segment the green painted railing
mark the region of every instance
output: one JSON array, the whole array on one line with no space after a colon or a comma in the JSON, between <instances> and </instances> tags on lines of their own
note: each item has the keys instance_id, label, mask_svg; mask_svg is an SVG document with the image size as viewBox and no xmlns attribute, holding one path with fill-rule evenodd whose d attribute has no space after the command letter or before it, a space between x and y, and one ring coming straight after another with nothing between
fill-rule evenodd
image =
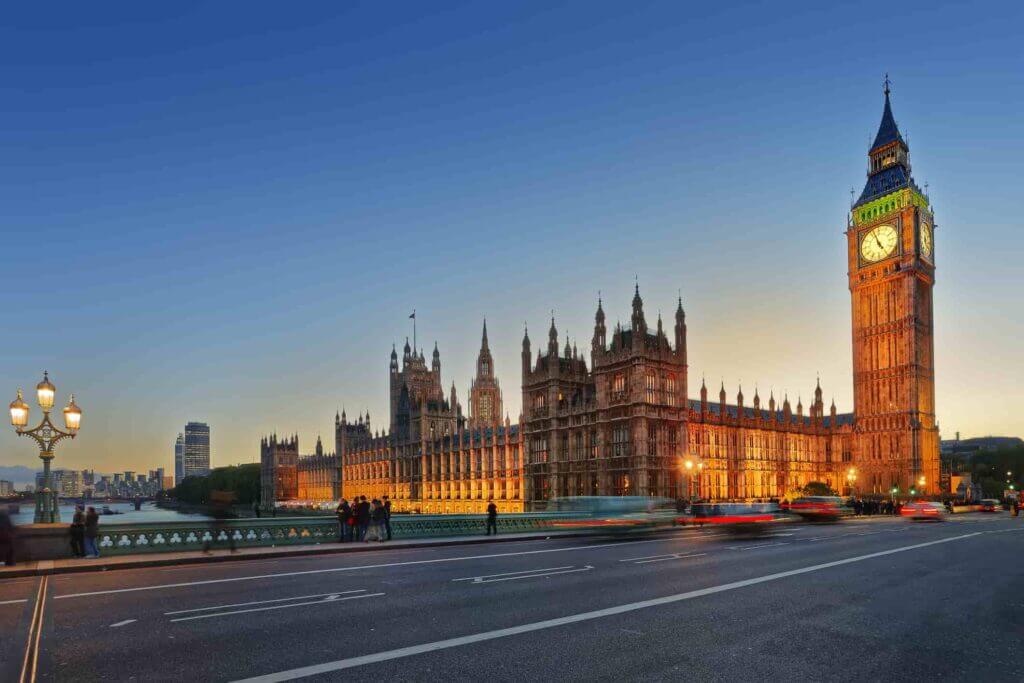
<instances>
[{"instance_id":1,"label":"green painted railing","mask_svg":"<svg viewBox=\"0 0 1024 683\"><path fill-rule=\"evenodd\" d=\"M339 537L339 524L335 516L285 517L230 519L218 524L209 520L160 523L120 524L101 524L97 541L101 555L111 555L198 550L208 543L213 548L227 548L233 539L236 547L265 547L335 543ZM485 534L486 515L393 515L391 522L394 539L421 538ZM551 529L553 521L569 516L555 513L522 513L497 516L498 533L519 533Z\"/></svg>"}]
</instances>

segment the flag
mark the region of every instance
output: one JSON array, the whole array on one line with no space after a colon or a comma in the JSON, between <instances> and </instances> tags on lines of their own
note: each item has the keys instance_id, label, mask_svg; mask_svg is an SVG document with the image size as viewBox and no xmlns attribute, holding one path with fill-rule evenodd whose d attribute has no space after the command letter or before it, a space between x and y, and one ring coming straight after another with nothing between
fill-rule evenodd
<instances>
[{"instance_id":1,"label":"flag","mask_svg":"<svg viewBox=\"0 0 1024 683\"><path fill-rule=\"evenodd\" d=\"M415 319L416 317L415 309L409 316L410 319Z\"/></svg>"}]
</instances>

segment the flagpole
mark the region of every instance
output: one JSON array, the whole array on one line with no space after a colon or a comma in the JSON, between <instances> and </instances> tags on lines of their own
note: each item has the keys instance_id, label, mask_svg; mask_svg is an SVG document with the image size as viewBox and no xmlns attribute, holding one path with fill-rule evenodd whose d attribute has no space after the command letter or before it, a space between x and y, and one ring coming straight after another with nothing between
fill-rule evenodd
<instances>
[{"instance_id":1,"label":"flagpole","mask_svg":"<svg viewBox=\"0 0 1024 683\"><path fill-rule=\"evenodd\" d=\"M413 351L415 355L416 349L418 349L416 333L416 313L415 308L412 316L414 323L414 338Z\"/></svg>"}]
</instances>

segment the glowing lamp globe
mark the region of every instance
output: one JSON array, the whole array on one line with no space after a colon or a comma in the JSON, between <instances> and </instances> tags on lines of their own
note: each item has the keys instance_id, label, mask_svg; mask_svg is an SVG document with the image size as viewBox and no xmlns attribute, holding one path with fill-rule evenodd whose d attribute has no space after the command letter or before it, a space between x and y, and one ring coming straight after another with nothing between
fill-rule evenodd
<instances>
[{"instance_id":1,"label":"glowing lamp globe","mask_svg":"<svg viewBox=\"0 0 1024 683\"><path fill-rule=\"evenodd\" d=\"M79 429L82 415L80 408L75 403L73 393L68 404L63 411L66 428L73 433Z\"/></svg>"},{"instance_id":2,"label":"glowing lamp globe","mask_svg":"<svg viewBox=\"0 0 1024 683\"><path fill-rule=\"evenodd\" d=\"M55 386L49 380L48 373L44 370L44 378L37 386L37 396L40 407L45 411L49 411L54 406Z\"/></svg>"},{"instance_id":3,"label":"glowing lamp globe","mask_svg":"<svg viewBox=\"0 0 1024 683\"><path fill-rule=\"evenodd\" d=\"M17 428L26 427L29 415L29 406L24 402L21 389L18 389L15 401L11 402L9 406L12 425Z\"/></svg>"}]
</instances>

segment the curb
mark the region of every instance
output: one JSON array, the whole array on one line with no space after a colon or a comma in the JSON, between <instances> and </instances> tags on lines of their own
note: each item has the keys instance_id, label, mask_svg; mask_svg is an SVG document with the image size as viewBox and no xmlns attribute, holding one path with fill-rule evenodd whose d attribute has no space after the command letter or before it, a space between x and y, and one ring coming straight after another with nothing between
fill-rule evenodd
<instances>
[{"instance_id":1,"label":"curb","mask_svg":"<svg viewBox=\"0 0 1024 683\"><path fill-rule=\"evenodd\" d=\"M566 532L555 532L511 537L472 537L434 541L427 540L393 545L382 544L351 547L340 544L289 549L284 547L266 552L245 554L243 548L241 553L217 555L205 555L183 558L163 558L151 556L141 556L137 559L103 565L102 560L92 563L79 565L0 569L0 579L66 574L101 572L141 568L243 561L371 552L394 550L471 545L489 543L546 540L554 537L563 538L581 537L587 534Z\"/></svg>"}]
</instances>

